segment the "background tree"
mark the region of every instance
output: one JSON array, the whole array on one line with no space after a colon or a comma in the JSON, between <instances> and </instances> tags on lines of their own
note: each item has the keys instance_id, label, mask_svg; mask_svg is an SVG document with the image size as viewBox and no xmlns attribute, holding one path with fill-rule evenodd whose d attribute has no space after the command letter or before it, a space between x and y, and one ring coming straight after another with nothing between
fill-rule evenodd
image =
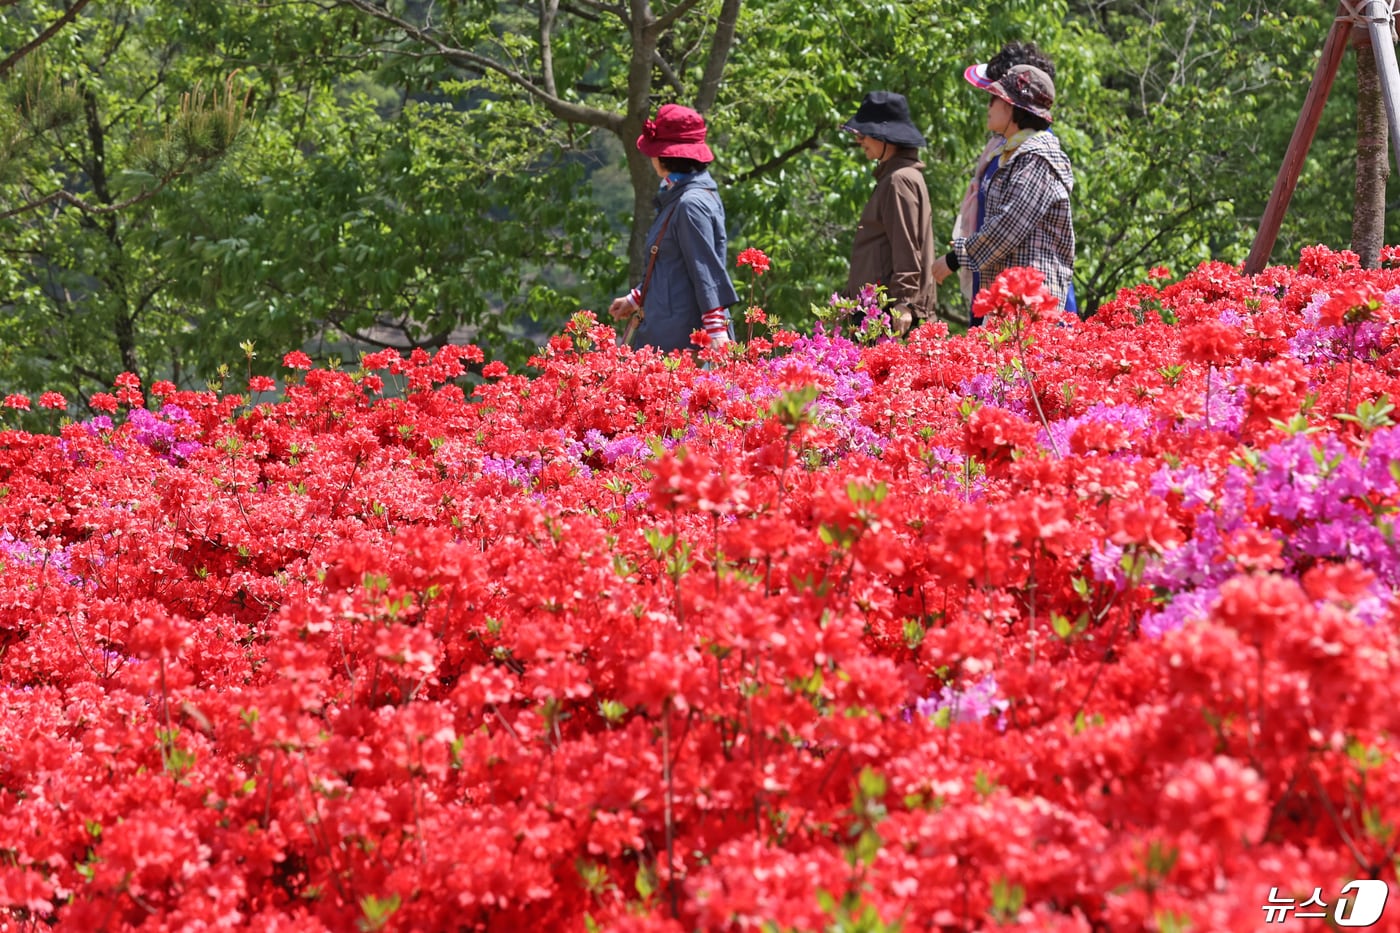
<instances>
[{"instance_id":1,"label":"background tree","mask_svg":"<svg viewBox=\"0 0 1400 933\"><path fill-rule=\"evenodd\" d=\"M575 133L593 128L610 132L623 147L633 186L633 221L628 253L632 278L639 278L645 263L643 247L656 180L649 161L632 145L654 108L655 91L707 113L717 99L735 34L742 0L684 0L658 10L648 0L562 5L556 0L533 2L462 2L440 9L430 4L401 4L368 0L331 0L331 6L356 11L387 29L386 40L406 45L405 55L432 55L459 72L458 88L506 100L515 99L544 113Z\"/></svg>"},{"instance_id":2,"label":"background tree","mask_svg":"<svg viewBox=\"0 0 1400 933\"><path fill-rule=\"evenodd\" d=\"M0 200L0 357L0 367L20 385L61 387L82 398L96 386L107 386L117 371L150 372L182 331L198 326L198 316L169 306L162 298L168 277L153 264L150 243L156 199L178 179L226 153L241 130L245 106L231 77L181 68L169 39L146 20L151 10L118 3L85 10L85 2L69 5L27 4L0 20Z\"/></svg>"}]
</instances>

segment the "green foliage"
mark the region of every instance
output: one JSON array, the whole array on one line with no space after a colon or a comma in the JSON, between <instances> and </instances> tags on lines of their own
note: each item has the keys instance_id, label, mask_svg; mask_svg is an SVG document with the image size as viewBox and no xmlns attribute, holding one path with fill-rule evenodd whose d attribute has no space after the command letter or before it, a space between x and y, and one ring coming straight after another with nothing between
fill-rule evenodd
<instances>
[{"instance_id":1,"label":"green foliage","mask_svg":"<svg viewBox=\"0 0 1400 933\"><path fill-rule=\"evenodd\" d=\"M382 898L375 895L366 895L360 899L360 904L362 915L357 921L357 928L368 933L384 929L401 905L401 897L397 892Z\"/></svg>"},{"instance_id":2,"label":"green foliage","mask_svg":"<svg viewBox=\"0 0 1400 933\"><path fill-rule=\"evenodd\" d=\"M991 914L999 923L1006 924L1014 923L1023 909L1025 902L1025 891L1023 886L1013 884L1004 877L998 877L993 882L991 888L992 901Z\"/></svg>"},{"instance_id":3,"label":"green foliage","mask_svg":"<svg viewBox=\"0 0 1400 933\"><path fill-rule=\"evenodd\" d=\"M1395 406L1387 395L1383 394L1374 400L1365 400L1359 403L1354 413L1338 413L1334 417L1340 420L1352 423L1365 432L1370 433L1384 427L1389 427L1396 424L1390 415L1395 411Z\"/></svg>"},{"instance_id":4,"label":"green foliage","mask_svg":"<svg viewBox=\"0 0 1400 933\"><path fill-rule=\"evenodd\" d=\"M359 348L475 341L518 366L579 308L603 309L636 275L656 177L632 146L640 120L666 99L705 107L730 229L730 254L757 245L775 260L762 296L769 317L801 329L844 281L855 221L873 183L870 165L839 128L873 88L903 92L929 144L923 154L941 249L984 137L985 94L965 83L961 72L1011 39L1036 40L1057 60L1056 129L1076 167L1077 293L1089 311L1160 263L1180 271L1208 258L1237 262L1247 254L1329 25L1332 8L1301 0L1152 3L1011 0L991 8L962 0L812 4L783 0L739 4L733 44L715 38L733 3L703 0L658 31L654 53L636 64L633 34L611 8L559 8L543 43L538 5L470 0L433 6L414 0L392 4L397 24L342 0L315 5L152 2L93 4L0 78L0 385L9 390L59 389L82 400L125 369L195 387L244 362L239 343L255 341L264 373L290 348L353 359ZM1351 199L1355 79L1344 64L1274 255L1286 260L1310 242L1348 243ZM21 49L67 8L54 0L10 6L0 21L0 50ZM948 312L964 303L950 282L939 294Z\"/></svg>"},{"instance_id":5,"label":"green foliage","mask_svg":"<svg viewBox=\"0 0 1400 933\"><path fill-rule=\"evenodd\" d=\"M200 312L169 302L169 274L151 243L171 194L235 146L245 127L246 97L223 63L184 55L159 5L94 4L18 62L0 85L0 239L8 247L0 253L0 382L8 389L60 388L79 398L111 385L112 376L124 369L145 373L180 369L176 336L198 327ZM66 5L36 3L0 19L0 49L19 50L44 32Z\"/></svg>"}]
</instances>

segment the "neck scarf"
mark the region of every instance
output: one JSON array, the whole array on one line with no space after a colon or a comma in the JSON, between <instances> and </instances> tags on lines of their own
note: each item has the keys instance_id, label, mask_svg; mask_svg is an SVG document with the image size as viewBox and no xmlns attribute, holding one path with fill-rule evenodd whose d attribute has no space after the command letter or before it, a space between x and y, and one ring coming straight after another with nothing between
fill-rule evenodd
<instances>
[{"instance_id":1,"label":"neck scarf","mask_svg":"<svg viewBox=\"0 0 1400 933\"><path fill-rule=\"evenodd\" d=\"M999 153L999 165L1004 166L1010 162L1025 143L1036 136L1045 131L1028 129L1023 129L1014 134L1005 141Z\"/></svg>"},{"instance_id":2,"label":"neck scarf","mask_svg":"<svg viewBox=\"0 0 1400 933\"><path fill-rule=\"evenodd\" d=\"M672 172L660 181L659 189L664 191L669 189L696 176L699 172L688 173Z\"/></svg>"}]
</instances>

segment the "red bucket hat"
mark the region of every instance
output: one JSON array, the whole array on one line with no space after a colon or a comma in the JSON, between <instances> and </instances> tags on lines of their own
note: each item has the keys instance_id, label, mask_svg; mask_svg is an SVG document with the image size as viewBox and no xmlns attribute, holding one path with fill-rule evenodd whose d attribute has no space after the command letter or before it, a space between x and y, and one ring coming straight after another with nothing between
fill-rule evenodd
<instances>
[{"instance_id":1,"label":"red bucket hat","mask_svg":"<svg viewBox=\"0 0 1400 933\"><path fill-rule=\"evenodd\" d=\"M645 156L689 159L704 163L712 162L715 156L705 142L707 130L703 117L695 110L674 104L665 104L658 109L655 119L645 120L642 134L637 138L636 147Z\"/></svg>"}]
</instances>

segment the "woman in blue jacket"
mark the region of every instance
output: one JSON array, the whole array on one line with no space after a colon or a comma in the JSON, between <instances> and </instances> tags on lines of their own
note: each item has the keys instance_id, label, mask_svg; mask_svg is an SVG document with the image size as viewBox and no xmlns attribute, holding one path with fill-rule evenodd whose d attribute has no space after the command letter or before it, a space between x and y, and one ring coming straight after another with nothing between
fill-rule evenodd
<instances>
[{"instance_id":1,"label":"woman in blue jacket","mask_svg":"<svg viewBox=\"0 0 1400 933\"><path fill-rule=\"evenodd\" d=\"M647 237L648 266L642 283L612 302L608 311L616 319L640 318L630 343L633 348L651 346L663 351L693 348L692 333L702 330L715 346L730 341L729 306L740 300L728 273L724 210L715 183L706 168L715 158L705 142L707 129L702 115L691 109L669 103L660 107L654 120L647 120L636 144L641 153L649 157L661 181L655 201L656 215Z\"/></svg>"}]
</instances>

